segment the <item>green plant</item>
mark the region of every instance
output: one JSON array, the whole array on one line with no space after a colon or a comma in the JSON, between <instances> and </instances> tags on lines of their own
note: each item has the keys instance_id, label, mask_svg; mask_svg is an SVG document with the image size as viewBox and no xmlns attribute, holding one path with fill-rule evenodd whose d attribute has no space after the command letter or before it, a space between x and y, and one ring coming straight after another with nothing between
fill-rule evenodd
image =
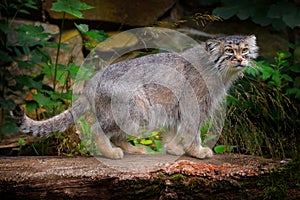
<instances>
[{"instance_id":1,"label":"green plant","mask_svg":"<svg viewBox=\"0 0 300 200\"><path fill-rule=\"evenodd\" d=\"M206 122L202 124L200 131L200 135L202 142L202 143L204 146L208 146L209 142L211 142L212 140L213 144L216 140L218 135L214 134L211 134L210 131L212 129L212 125L214 122L212 117L211 119L206 121ZM233 152L232 151L235 146L232 145L218 144L217 145L213 147L214 152L218 154L229 152Z\"/></svg>"},{"instance_id":2,"label":"green plant","mask_svg":"<svg viewBox=\"0 0 300 200\"><path fill-rule=\"evenodd\" d=\"M15 104L15 96L23 95L26 96L26 101L24 102L27 112L35 114L34 118L40 119L49 117L57 111L60 112L67 106L72 98L69 82L77 77L77 72L80 67L71 62L66 66L59 64L58 61L59 53L61 48L66 48L66 45L61 43L61 31L58 43L47 41L52 36L45 32L43 27L24 24L16 28L13 26L14 20L18 13L29 14L28 8L33 9L37 9L33 0L20 0L11 2L4 1L0 3L0 10L5 18L0 22L1 46L0 52L1 60L0 65L1 69L0 73L1 83L0 93L1 117L0 121L1 125L1 135L8 133L18 131L14 121L10 117L8 112ZM53 4L52 10L66 12L78 17L82 17L80 10L93 8L77 0L73 0L69 6L69 0L60 0ZM46 140L41 140L41 144L36 144L33 146L36 153L41 148L42 156L50 141ZM57 48L56 60L54 64L46 48ZM43 83L44 77L52 81L53 85L51 86ZM82 145L76 149L84 151ZM32 69L40 69L39 73ZM63 28L63 18L61 28ZM10 66L14 65L15 69Z\"/></svg>"},{"instance_id":3,"label":"green plant","mask_svg":"<svg viewBox=\"0 0 300 200\"><path fill-rule=\"evenodd\" d=\"M85 10L93 8L94 7L90 6L83 2L81 2L78 0L58 0L57 2L53 3L51 10L54 11L63 13L63 15L61 23L61 30L64 28L65 14L67 13L74 16L78 18L82 18L83 16L81 12L83 10ZM54 68L53 88L55 92L57 80L56 79L58 69L58 60L61 44L62 31L61 31L60 32L59 37L58 46L55 63Z\"/></svg>"},{"instance_id":4,"label":"green plant","mask_svg":"<svg viewBox=\"0 0 300 200\"><path fill-rule=\"evenodd\" d=\"M47 60L47 53L43 49L43 47L50 45L45 39L50 35L43 32L43 28L40 26L23 25L17 28L13 27L14 21L18 13L29 14L28 9L37 9L33 0L20 0L11 2L4 1L0 3L0 12L3 13L3 17L0 23L0 55L1 59L0 66L0 74L1 80L0 95L1 115L0 119L1 133L0 138L6 133L18 131L16 125L9 116L8 111L15 105L14 98L24 92L24 87L30 88L34 87L41 88L42 84L39 80L33 79L33 76L24 74L32 69L32 66L37 65L42 59ZM20 71L25 73L21 75ZM15 65L17 67L11 67Z\"/></svg>"},{"instance_id":5,"label":"green plant","mask_svg":"<svg viewBox=\"0 0 300 200\"><path fill-rule=\"evenodd\" d=\"M155 154L157 153L164 154L165 152L161 139L161 135L165 132L165 129L163 128L158 131L149 132L143 131L140 133L141 137L139 137L129 136L127 140L133 144L134 145L145 145L146 147L147 152L151 154Z\"/></svg>"},{"instance_id":6,"label":"green plant","mask_svg":"<svg viewBox=\"0 0 300 200\"><path fill-rule=\"evenodd\" d=\"M225 20L235 16L242 20L250 19L254 22L262 26L272 25L276 29L285 29L286 27L293 28L299 25L300 12L300 8L294 5L295 3L283 1L260 1L248 0L244 1L228 0L220 0L221 6L216 7L213 11L213 15L219 16ZM213 0L205 3L211 2L209 3L217 3Z\"/></svg>"},{"instance_id":7,"label":"green plant","mask_svg":"<svg viewBox=\"0 0 300 200\"><path fill-rule=\"evenodd\" d=\"M270 86L274 86L278 93L282 93L292 98L300 99L300 63L292 63L292 54L288 52L282 52L277 52L277 56L275 57L273 62L269 63L264 60L256 62L257 68L248 68L247 73L253 76L258 78L258 81L262 81L266 82Z\"/></svg>"},{"instance_id":8,"label":"green plant","mask_svg":"<svg viewBox=\"0 0 300 200\"><path fill-rule=\"evenodd\" d=\"M90 50L96 47L97 45L98 44L106 40L109 36L109 35L102 30L97 30L93 29L89 30L89 26L86 24L79 24L79 25L75 23L76 28L80 31L81 34L83 34L84 38L87 38L84 43L84 46L88 49Z\"/></svg>"},{"instance_id":9,"label":"green plant","mask_svg":"<svg viewBox=\"0 0 300 200\"><path fill-rule=\"evenodd\" d=\"M298 116L299 112L299 100L297 91L299 90L297 81L299 76L298 63L294 63L292 54L285 52L278 52L274 59L267 61L266 59L257 61L255 68L249 68L246 70L245 77L239 81L232 90L228 98L229 109L223 133L220 140L224 144L237 145L236 150L240 152L254 154L270 156L276 158L293 157L297 151L297 136L299 132L299 120Z\"/></svg>"},{"instance_id":10,"label":"green plant","mask_svg":"<svg viewBox=\"0 0 300 200\"><path fill-rule=\"evenodd\" d=\"M22 147L25 146L26 142L24 139L20 138L18 141L18 145L19 145L18 151L21 151Z\"/></svg>"}]
</instances>

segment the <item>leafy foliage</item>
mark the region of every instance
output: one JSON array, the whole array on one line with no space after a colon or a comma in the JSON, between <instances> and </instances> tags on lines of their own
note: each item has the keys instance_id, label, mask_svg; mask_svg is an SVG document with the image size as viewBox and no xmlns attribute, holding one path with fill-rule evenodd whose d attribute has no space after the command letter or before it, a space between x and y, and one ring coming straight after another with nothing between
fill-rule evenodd
<instances>
[{"instance_id":1,"label":"leafy foliage","mask_svg":"<svg viewBox=\"0 0 300 200\"><path fill-rule=\"evenodd\" d=\"M52 59L45 47L50 48L58 48L61 44L61 42L58 43L49 41L52 36L44 31L43 26L37 26L24 24L15 29L12 25L14 20L18 13L28 13L27 8L33 9L37 8L34 1L30 0L20 0L12 2L3 1L0 5L1 12L6 13L6 19L0 21L0 34L4 37L1 37L0 50L1 59L0 66L1 87L0 92L1 117L0 121L1 125L1 134L15 132L18 130L14 122L10 117L8 112L15 104L14 100L21 94L26 98L25 105L28 112L36 116L31 116L38 119L47 118L53 114L53 111L59 111L64 110L69 103L72 97L69 84L70 80L77 76L78 66L71 62L67 66L52 62ZM60 85L59 92L54 86L52 87L43 83L45 77ZM33 70L37 66L41 69L38 76ZM43 149L49 141L44 139L41 142ZM40 152L39 148L33 147L35 152ZM79 152L82 148L76 147ZM77 7L78 11L82 7ZM60 149L58 144L57 150ZM12 66L16 66L12 70Z\"/></svg>"},{"instance_id":2,"label":"leafy foliage","mask_svg":"<svg viewBox=\"0 0 300 200\"><path fill-rule=\"evenodd\" d=\"M162 128L162 129L158 131L154 131L150 133L145 131L140 134L141 135L143 136L139 137L135 137L131 136L128 138L128 141L137 146L140 145L145 145L148 153L153 154L159 153L161 154L165 153L161 139L162 134L165 132L165 129Z\"/></svg>"},{"instance_id":3,"label":"leafy foliage","mask_svg":"<svg viewBox=\"0 0 300 200\"><path fill-rule=\"evenodd\" d=\"M249 0L242 1L230 0L220 0L221 6L217 7L213 10L213 14L220 17L224 19L228 19L235 16L242 20L250 19L254 22L262 26L272 25L276 29L283 29L287 27L292 28L299 26L300 12L300 7L295 6L295 4L291 2L281 1L276 2L272 2ZM215 1L209 1L212 4L217 2Z\"/></svg>"},{"instance_id":4,"label":"leafy foliage","mask_svg":"<svg viewBox=\"0 0 300 200\"><path fill-rule=\"evenodd\" d=\"M297 138L300 131L298 125L300 121L298 117L300 108L299 101L299 85L298 81L300 74L298 68L300 63L294 63L292 55L287 52L278 52L276 57L272 61L261 60L256 62L257 68L248 68L245 76L233 89L228 97L229 109L228 116L220 142L224 144L233 145L237 145L236 151L253 154L266 155L276 158L293 157L297 151Z\"/></svg>"},{"instance_id":5,"label":"leafy foliage","mask_svg":"<svg viewBox=\"0 0 300 200\"><path fill-rule=\"evenodd\" d=\"M72 15L78 18L82 18L83 17L82 10L87 10L93 8L93 6L88 5L85 3L78 0L58 0L57 2L53 3L51 10L53 11L60 12L64 12Z\"/></svg>"},{"instance_id":6,"label":"leafy foliage","mask_svg":"<svg viewBox=\"0 0 300 200\"><path fill-rule=\"evenodd\" d=\"M105 41L109 36L109 35L102 30L97 30L93 29L89 30L89 26L86 24L78 24L78 26L75 22L76 29L77 28L84 37L88 37L87 40L85 40L84 44L87 49L91 49L95 48L98 44Z\"/></svg>"},{"instance_id":7,"label":"leafy foliage","mask_svg":"<svg viewBox=\"0 0 300 200\"><path fill-rule=\"evenodd\" d=\"M50 57L43 48L49 44L45 39L49 37L49 34L45 33L41 26L23 25L16 29L12 29L12 24L18 13L23 13L27 14L27 8L33 9L37 9L33 0L19 0L18 1L9 3L6 1L0 4L0 11L4 13L6 18L0 21L0 32L1 36L0 51L1 58L0 67L1 86L0 93L1 117L0 121L1 125L1 133L3 134L16 131L17 129L14 123L6 112L14 106L14 97L20 95L20 93L24 93L24 88L42 88L42 83L37 80L34 75L24 75L20 74L20 69L26 69L30 70L32 66L39 65L41 61L48 61ZM16 70L10 67L14 62L17 66ZM15 38L10 39L13 35Z\"/></svg>"}]
</instances>

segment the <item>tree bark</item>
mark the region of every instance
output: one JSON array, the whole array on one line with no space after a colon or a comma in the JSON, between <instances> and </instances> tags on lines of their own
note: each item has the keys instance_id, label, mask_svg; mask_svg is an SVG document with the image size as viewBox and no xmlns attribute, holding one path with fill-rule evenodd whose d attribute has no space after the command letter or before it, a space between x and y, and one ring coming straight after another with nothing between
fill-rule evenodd
<instances>
[{"instance_id":1,"label":"tree bark","mask_svg":"<svg viewBox=\"0 0 300 200\"><path fill-rule=\"evenodd\" d=\"M260 185L261 180L268 176L275 170L281 170L283 165L281 162L254 156L249 156L233 154L224 154L220 155L215 155L212 159L200 160L185 156L177 157L166 155L125 155L124 159L120 160L112 160L99 157L0 157L0 199L96 199L208 199L259 199L263 197L264 191Z\"/></svg>"}]
</instances>

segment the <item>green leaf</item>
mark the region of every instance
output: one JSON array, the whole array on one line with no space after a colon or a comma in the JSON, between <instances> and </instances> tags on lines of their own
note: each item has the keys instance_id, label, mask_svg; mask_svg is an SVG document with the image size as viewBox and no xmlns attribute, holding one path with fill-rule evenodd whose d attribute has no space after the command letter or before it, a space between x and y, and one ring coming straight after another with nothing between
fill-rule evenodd
<instances>
[{"instance_id":1,"label":"green leaf","mask_svg":"<svg viewBox=\"0 0 300 200\"><path fill-rule=\"evenodd\" d=\"M23 24L23 25L15 30L18 32L17 43L18 45L22 46L26 45L30 47L33 46L38 45L45 46L50 43L45 40L51 35L48 33L44 32L44 28L41 26L29 25Z\"/></svg>"},{"instance_id":2,"label":"green leaf","mask_svg":"<svg viewBox=\"0 0 300 200\"><path fill-rule=\"evenodd\" d=\"M159 152L164 153L165 153L164 149L163 148L163 143L159 140L154 140L155 147L156 147Z\"/></svg>"},{"instance_id":3,"label":"green leaf","mask_svg":"<svg viewBox=\"0 0 300 200\"><path fill-rule=\"evenodd\" d=\"M86 24L82 24L76 25L78 24L74 23L77 28L80 32L84 33L88 31L89 31L89 26Z\"/></svg>"},{"instance_id":4,"label":"green leaf","mask_svg":"<svg viewBox=\"0 0 300 200\"><path fill-rule=\"evenodd\" d=\"M298 76L294 78L294 87L299 88L300 88L300 76Z\"/></svg>"},{"instance_id":5,"label":"green leaf","mask_svg":"<svg viewBox=\"0 0 300 200\"><path fill-rule=\"evenodd\" d=\"M240 1L240 8L238 10L237 17L242 20L245 20L252 16L253 16L253 14L257 8L255 4L252 3L254 2L248 1Z\"/></svg>"},{"instance_id":6,"label":"green leaf","mask_svg":"<svg viewBox=\"0 0 300 200\"><path fill-rule=\"evenodd\" d=\"M14 47L14 51L18 57L22 57L22 54L20 50L16 47Z\"/></svg>"},{"instance_id":7,"label":"green leaf","mask_svg":"<svg viewBox=\"0 0 300 200\"><path fill-rule=\"evenodd\" d=\"M30 54L30 50L28 46L27 45L23 45L22 48L25 55L28 56Z\"/></svg>"},{"instance_id":8,"label":"green leaf","mask_svg":"<svg viewBox=\"0 0 300 200\"><path fill-rule=\"evenodd\" d=\"M268 66L263 66L265 67L261 69L262 75L262 79L265 80L271 77L274 72L274 69Z\"/></svg>"},{"instance_id":9,"label":"green leaf","mask_svg":"<svg viewBox=\"0 0 300 200\"><path fill-rule=\"evenodd\" d=\"M293 72L299 73L300 71L300 65L296 65L291 67L290 66L290 70Z\"/></svg>"},{"instance_id":10,"label":"green leaf","mask_svg":"<svg viewBox=\"0 0 300 200\"><path fill-rule=\"evenodd\" d=\"M232 105L235 106L233 105L238 105L239 103L238 97L237 99L236 97L231 95L227 95L227 100L228 104Z\"/></svg>"},{"instance_id":11,"label":"green leaf","mask_svg":"<svg viewBox=\"0 0 300 200\"><path fill-rule=\"evenodd\" d=\"M23 138L19 138L18 141L19 146L23 146L27 143L26 142Z\"/></svg>"},{"instance_id":12,"label":"green leaf","mask_svg":"<svg viewBox=\"0 0 300 200\"><path fill-rule=\"evenodd\" d=\"M220 17L224 19L228 19L232 17L237 14L239 10L239 6L233 5L234 6L219 7L214 9L212 13L212 14Z\"/></svg>"},{"instance_id":13,"label":"green leaf","mask_svg":"<svg viewBox=\"0 0 300 200\"><path fill-rule=\"evenodd\" d=\"M2 125L1 133L5 134L8 133L13 133L18 131L18 128L15 123L11 122L8 122Z\"/></svg>"},{"instance_id":14,"label":"green leaf","mask_svg":"<svg viewBox=\"0 0 300 200\"><path fill-rule=\"evenodd\" d=\"M15 104L15 102L11 99L5 99L0 97L0 104L2 109L11 109Z\"/></svg>"},{"instance_id":15,"label":"green leaf","mask_svg":"<svg viewBox=\"0 0 300 200\"><path fill-rule=\"evenodd\" d=\"M282 19L273 19L271 23L273 27L277 30L281 30L285 28L286 26L286 25Z\"/></svg>"},{"instance_id":16,"label":"green leaf","mask_svg":"<svg viewBox=\"0 0 300 200\"><path fill-rule=\"evenodd\" d=\"M39 8L35 5L36 3L32 1L28 1L28 2L24 4L25 7L37 10Z\"/></svg>"},{"instance_id":17,"label":"green leaf","mask_svg":"<svg viewBox=\"0 0 300 200\"><path fill-rule=\"evenodd\" d=\"M282 19L285 23L287 25L291 28L295 28L295 27L300 25L300 11L299 7L294 6L294 5L289 4L285 7L287 7L287 12L283 14Z\"/></svg>"},{"instance_id":18,"label":"green leaf","mask_svg":"<svg viewBox=\"0 0 300 200\"><path fill-rule=\"evenodd\" d=\"M102 42L108 38L110 36L102 30L93 30L93 29L89 31L89 29L88 25L84 24L79 24L78 26L75 22L75 25L80 32L92 38L93 39L94 39L98 42Z\"/></svg>"},{"instance_id":19,"label":"green leaf","mask_svg":"<svg viewBox=\"0 0 300 200\"><path fill-rule=\"evenodd\" d=\"M29 11L22 9L20 9L19 12L24 14L28 14L29 16L30 12Z\"/></svg>"},{"instance_id":20,"label":"green leaf","mask_svg":"<svg viewBox=\"0 0 300 200\"><path fill-rule=\"evenodd\" d=\"M281 18L282 10L282 5L278 4L275 4L271 5L267 13L267 17L275 19L277 19Z\"/></svg>"},{"instance_id":21,"label":"green leaf","mask_svg":"<svg viewBox=\"0 0 300 200\"><path fill-rule=\"evenodd\" d=\"M26 109L29 113L33 111L38 108L38 106L36 102L30 101L31 102L27 102L26 105Z\"/></svg>"},{"instance_id":22,"label":"green leaf","mask_svg":"<svg viewBox=\"0 0 300 200\"><path fill-rule=\"evenodd\" d=\"M150 134L152 134L152 137L159 136L160 132L156 131L154 131Z\"/></svg>"},{"instance_id":23,"label":"green leaf","mask_svg":"<svg viewBox=\"0 0 300 200\"><path fill-rule=\"evenodd\" d=\"M16 79L17 81L30 88L33 88L38 90L42 90L42 85L43 85L42 81L37 81L33 80L31 76L23 75L21 76L17 76Z\"/></svg>"},{"instance_id":24,"label":"green leaf","mask_svg":"<svg viewBox=\"0 0 300 200\"><path fill-rule=\"evenodd\" d=\"M294 96L298 99L300 99L300 88L289 88L286 90L286 94L291 95L296 95Z\"/></svg>"},{"instance_id":25,"label":"green leaf","mask_svg":"<svg viewBox=\"0 0 300 200\"><path fill-rule=\"evenodd\" d=\"M281 75L279 71L275 70L274 71L272 75L272 80L274 81L275 85L275 86L280 87L281 87Z\"/></svg>"},{"instance_id":26,"label":"green leaf","mask_svg":"<svg viewBox=\"0 0 300 200\"><path fill-rule=\"evenodd\" d=\"M60 12L65 12L78 18L82 18L83 16L81 12L80 11L89 9L94 8L94 7L87 4L78 0L58 0L57 2L53 3L51 10L53 11Z\"/></svg>"},{"instance_id":27,"label":"green leaf","mask_svg":"<svg viewBox=\"0 0 300 200\"><path fill-rule=\"evenodd\" d=\"M214 146L214 151L217 153L224 153L226 148L225 145L219 145L215 147Z\"/></svg>"},{"instance_id":28,"label":"green leaf","mask_svg":"<svg viewBox=\"0 0 300 200\"><path fill-rule=\"evenodd\" d=\"M235 146L220 145L219 145L215 147L214 150L216 153L220 153L231 152Z\"/></svg>"},{"instance_id":29,"label":"green leaf","mask_svg":"<svg viewBox=\"0 0 300 200\"><path fill-rule=\"evenodd\" d=\"M206 137L205 136L203 143L206 143L208 141L214 140L217 136L218 135L210 135Z\"/></svg>"},{"instance_id":30,"label":"green leaf","mask_svg":"<svg viewBox=\"0 0 300 200\"><path fill-rule=\"evenodd\" d=\"M48 97L47 97L41 93L36 93L38 94L33 94L33 98L37 101L39 105L44 106L58 106L62 103L61 102L57 102L53 101Z\"/></svg>"},{"instance_id":31,"label":"green leaf","mask_svg":"<svg viewBox=\"0 0 300 200\"><path fill-rule=\"evenodd\" d=\"M156 154L158 153L151 148L152 147L146 146L145 146L146 150L148 154Z\"/></svg>"},{"instance_id":32,"label":"green leaf","mask_svg":"<svg viewBox=\"0 0 300 200\"><path fill-rule=\"evenodd\" d=\"M272 20L271 18L267 17L267 12L266 12L269 8L269 6L267 5L259 5L252 14L252 18L251 18L253 22L262 25L260 26L265 26L271 24Z\"/></svg>"},{"instance_id":33,"label":"green leaf","mask_svg":"<svg viewBox=\"0 0 300 200\"><path fill-rule=\"evenodd\" d=\"M287 25L291 28L295 28L295 27L300 25L299 18L300 20L300 10L298 9L292 11L288 14L283 16L283 18L282 18L286 25Z\"/></svg>"},{"instance_id":34,"label":"green leaf","mask_svg":"<svg viewBox=\"0 0 300 200\"><path fill-rule=\"evenodd\" d=\"M293 82L293 78L291 77L287 74L283 74L282 77L284 80L288 81Z\"/></svg>"},{"instance_id":35,"label":"green leaf","mask_svg":"<svg viewBox=\"0 0 300 200\"><path fill-rule=\"evenodd\" d=\"M255 76L259 75L259 70L255 67L247 67L245 70L246 73L254 77L257 77Z\"/></svg>"},{"instance_id":36,"label":"green leaf","mask_svg":"<svg viewBox=\"0 0 300 200\"><path fill-rule=\"evenodd\" d=\"M144 145L150 145L154 142L152 140L144 139L146 140L142 140L140 143Z\"/></svg>"},{"instance_id":37,"label":"green leaf","mask_svg":"<svg viewBox=\"0 0 300 200\"><path fill-rule=\"evenodd\" d=\"M57 81L58 81L63 84L65 84L67 80L68 76L67 78L68 71L67 73L67 67L65 65L59 64L57 66L57 77L56 75ZM55 70L53 67L53 73L54 75L54 70Z\"/></svg>"}]
</instances>

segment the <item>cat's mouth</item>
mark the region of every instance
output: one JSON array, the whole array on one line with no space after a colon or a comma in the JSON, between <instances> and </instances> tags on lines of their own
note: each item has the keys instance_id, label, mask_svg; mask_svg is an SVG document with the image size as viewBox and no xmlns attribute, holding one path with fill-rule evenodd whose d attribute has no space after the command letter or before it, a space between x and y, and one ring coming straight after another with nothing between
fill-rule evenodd
<instances>
[{"instance_id":1,"label":"cat's mouth","mask_svg":"<svg viewBox=\"0 0 300 200\"><path fill-rule=\"evenodd\" d=\"M241 64L240 62L239 64L238 64L233 68L238 69L242 69L246 67L246 66Z\"/></svg>"},{"instance_id":2,"label":"cat's mouth","mask_svg":"<svg viewBox=\"0 0 300 200\"><path fill-rule=\"evenodd\" d=\"M237 62L234 68L238 69L242 69L246 67L248 63L246 62Z\"/></svg>"}]
</instances>

